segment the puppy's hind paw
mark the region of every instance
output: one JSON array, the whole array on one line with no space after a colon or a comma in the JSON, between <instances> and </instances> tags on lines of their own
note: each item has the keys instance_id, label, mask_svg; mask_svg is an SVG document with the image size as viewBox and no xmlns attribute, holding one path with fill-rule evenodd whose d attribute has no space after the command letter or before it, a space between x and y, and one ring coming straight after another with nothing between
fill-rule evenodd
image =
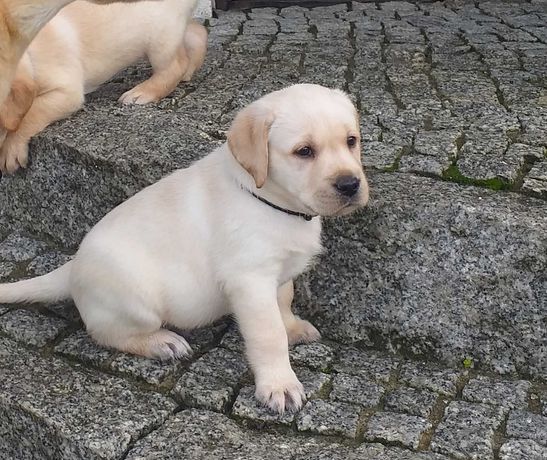
<instances>
[{"instance_id":1,"label":"puppy's hind paw","mask_svg":"<svg viewBox=\"0 0 547 460\"><path fill-rule=\"evenodd\" d=\"M161 329L148 337L146 355L152 358L158 359L162 361L170 361L190 357L193 352L190 346L184 337L166 329Z\"/></svg>"},{"instance_id":2,"label":"puppy's hind paw","mask_svg":"<svg viewBox=\"0 0 547 460\"><path fill-rule=\"evenodd\" d=\"M309 322L305 320L295 317L296 321L294 323L287 327L287 332L288 340L290 345L301 343L308 343L315 342L320 340L321 336L320 332Z\"/></svg>"}]
</instances>

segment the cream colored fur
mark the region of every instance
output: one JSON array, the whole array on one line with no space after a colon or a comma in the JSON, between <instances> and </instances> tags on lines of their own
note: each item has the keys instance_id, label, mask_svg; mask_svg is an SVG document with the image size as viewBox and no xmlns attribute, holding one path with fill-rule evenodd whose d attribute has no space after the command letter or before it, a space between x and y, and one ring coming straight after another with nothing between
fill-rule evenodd
<instances>
[{"instance_id":1,"label":"cream colored fur","mask_svg":"<svg viewBox=\"0 0 547 460\"><path fill-rule=\"evenodd\" d=\"M10 173L27 165L29 139L53 122L66 117L82 107L85 94L94 90L121 70L145 57L150 61L153 69L153 76L121 96L120 101L127 104L144 104L159 100L173 91L180 81L188 81L204 61L207 44L207 33L204 27L190 20L197 0L156 0L98 6L84 1L76 1L67 6L43 27L22 57L11 85L11 92L0 109L0 142L6 137L0 149L0 171Z\"/></svg>"},{"instance_id":2,"label":"cream colored fur","mask_svg":"<svg viewBox=\"0 0 547 460\"><path fill-rule=\"evenodd\" d=\"M344 93L319 86L300 84L267 95L238 113L228 135L228 142L189 168L178 171L143 190L110 212L89 232L72 261L48 275L11 284L0 285L0 302L51 301L73 298L91 337L101 344L136 354L163 359L187 356L191 347L183 337L167 329L166 323L184 330L205 325L225 315L234 315L246 343L247 356L255 376L257 398L275 411L299 408L305 398L303 388L289 364L288 344L318 340L320 335L313 325L292 314L293 279L303 272L321 250L321 216L341 216L365 205L368 199L368 185L361 166L358 117L354 107ZM354 177L360 184L352 198L341 194L336 185L340 177ZM309 221L275 209L254 197L252 192L282 208L318 216ZM313 156L300 156L306 146L313 152Z\"/></svg>"}]
</instances>

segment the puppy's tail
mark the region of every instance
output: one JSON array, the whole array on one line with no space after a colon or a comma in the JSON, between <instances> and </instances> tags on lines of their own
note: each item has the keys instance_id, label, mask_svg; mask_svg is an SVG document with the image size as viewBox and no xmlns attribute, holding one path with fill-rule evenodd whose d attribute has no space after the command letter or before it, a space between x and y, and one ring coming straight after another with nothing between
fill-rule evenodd
<instances>
[{"instance_id":1,"label":"puppy's tail","mask_svg":"<svg viewBox=\"0 0 547 460\"><path fill-rule=\"evenodd\" d=\"M45 275L30 279L12 283L0 284L0 303L42 302L49 303L70 298L69 279L72 261L69 262L57 269Z\"/></svg>"}]
</instances>

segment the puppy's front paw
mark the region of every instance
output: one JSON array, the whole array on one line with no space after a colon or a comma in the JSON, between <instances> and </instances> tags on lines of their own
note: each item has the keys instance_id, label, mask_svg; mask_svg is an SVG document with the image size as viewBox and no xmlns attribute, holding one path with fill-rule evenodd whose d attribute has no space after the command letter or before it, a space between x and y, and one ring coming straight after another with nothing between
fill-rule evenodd
<instances>
[{"instance_id":1,"label":"puppy's front paw","mask_svg":"<svg viewBox=\"0 0 547 460\"><path fill-rule=\"evenodd\" d=\"M287 372L271 373L271 377L257 379L255 396L260 402L275 412L282 414L286 411L298 411L306 400L306 398L303 386L297 378L291 368Z\"/></svg>"},{"instance_id":2,"label":"puppy's front paw","mask_svg":"<svg viewBox=\"0 0 547 460\"><path fill-rule=\"evenodd\" d=\"M309 322L305 320L295 317L295 321L287 327L287 333L289 344L291 345L299 343L309 343L314 342L320 340L321 335L317 329Z\"/></svg>"},{"instance_id":3,"label":"puppy's front paw","mask_svg":"<svg viewBox=\"0 0 547 460\"><path fill-rule=\"evenodd\" d=\"M118 101L125 105L135 104L142 105L158 101L161 97L154 91L149 87L149 85L140 84L123 94Z\"/></svg>"},{"instance_id":4,"label":"puppy's front paw","mask_svg":"<svg viewBox=\"0 0 547 460\"><path fill-rule=\"evenodd\" d=\"M17 171L21 167L26 168L28 161L28 142L13 138L8 136L5 141L0 150L0 171L11 174Z\"/></svg>"}]
</instances>

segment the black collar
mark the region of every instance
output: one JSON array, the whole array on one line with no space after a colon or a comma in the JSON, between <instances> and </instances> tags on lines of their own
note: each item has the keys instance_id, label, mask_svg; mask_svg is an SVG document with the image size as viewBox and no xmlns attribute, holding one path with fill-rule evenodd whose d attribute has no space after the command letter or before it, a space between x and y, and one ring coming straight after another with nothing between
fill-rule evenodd
<instances>
[{"instance_id":1,"label":"black collar","mask_svg":"<svg viewBox=\"0 0 547 460\"><path fill-rule=\"evenodd\" d=\"M277 210L285 213L289 215L300 217L307 221L311 221L315 216L314 216L307 214L294 211L280 207L261 197L250 191L249 192L250 194L262 202L273 208Z\"/></svg>"}]
</instances>

